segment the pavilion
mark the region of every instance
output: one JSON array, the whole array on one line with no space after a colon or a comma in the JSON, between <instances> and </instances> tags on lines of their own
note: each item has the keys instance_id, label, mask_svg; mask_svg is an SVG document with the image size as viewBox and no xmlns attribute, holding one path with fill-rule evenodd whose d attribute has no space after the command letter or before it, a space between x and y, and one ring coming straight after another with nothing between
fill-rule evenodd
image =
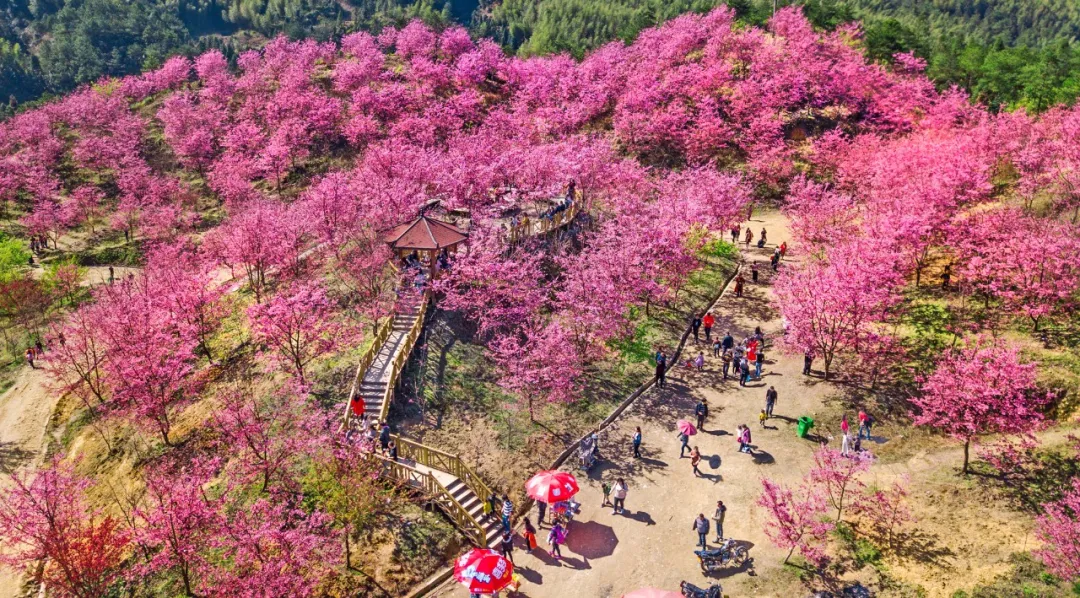
<instances>
[{"instance_id":1,"label":"pavilion","mask_svg":"<svg viewBox=\"0 0 1080 598\"><path fill-rule=\"evenodd\" d=\"M458 246L468 240L468 233L452 224L422 214L414 220L395 227L383 235L383 239L401 259L415 252L421 258L426 257L430 268L430 276L433 280L437 274L437 262L439 254L444 250L451 254L456 252Z\"/></svg>"}]
</instances>

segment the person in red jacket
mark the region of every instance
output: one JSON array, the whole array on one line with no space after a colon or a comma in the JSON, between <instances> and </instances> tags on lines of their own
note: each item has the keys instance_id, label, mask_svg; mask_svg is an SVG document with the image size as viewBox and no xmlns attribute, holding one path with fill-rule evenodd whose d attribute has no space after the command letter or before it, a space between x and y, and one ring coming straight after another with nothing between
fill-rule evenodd
<instances>
[{"instance_id":1,"label":"person in red jacket","mask_svg":"<svg viewBox=\"0 0 1080 598\"><path fill-rule=\"evenodd\" d=\"M711 342L711 331L715 323L715 318L709 311L702 320L703 325L706 339L707 342Z\"/></svg>"}]
</instances>

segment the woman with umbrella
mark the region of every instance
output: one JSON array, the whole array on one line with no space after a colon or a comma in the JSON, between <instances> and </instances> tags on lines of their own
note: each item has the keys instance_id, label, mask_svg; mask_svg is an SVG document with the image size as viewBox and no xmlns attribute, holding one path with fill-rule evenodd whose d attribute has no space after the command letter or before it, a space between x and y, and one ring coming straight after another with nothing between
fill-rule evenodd
<instances>
[{"instance_id":1,"label":"woman with umbrella","mask_svg":"<svg viewBox=\"0 0 1080 598\"><path fill-rule=\"evenodd\" d=\"M696 434L697 430L691 423L685 420L679 420L677 423L678 433L677 438L681 441L680 456L682 459L686 451L690 451L689 441L689 437Z\"/></svg>"}]
</instances>

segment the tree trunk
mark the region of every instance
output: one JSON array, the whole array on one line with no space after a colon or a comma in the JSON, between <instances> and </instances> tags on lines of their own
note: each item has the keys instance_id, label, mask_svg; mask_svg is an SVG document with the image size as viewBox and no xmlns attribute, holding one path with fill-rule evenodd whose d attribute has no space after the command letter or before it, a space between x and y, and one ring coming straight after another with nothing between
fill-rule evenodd
<instances>
[{"instance_id":1,"label":"tree trunk","mask_svg":"<svg viewBox=\"0 0 1080 598\"><path fill-rule=\"evenodd\" d=\"M962 473L965 475L969 473L969 458L970 438L965 441L964 446L964 457L962 469Z\"/></svg>"}]
</instances>

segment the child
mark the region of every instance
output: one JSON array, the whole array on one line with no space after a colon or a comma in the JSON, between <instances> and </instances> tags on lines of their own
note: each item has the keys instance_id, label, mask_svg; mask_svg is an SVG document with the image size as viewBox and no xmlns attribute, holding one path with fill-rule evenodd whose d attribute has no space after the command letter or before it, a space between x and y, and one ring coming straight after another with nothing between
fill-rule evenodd
<instances>
[{"instance_id":1,"label":"child","mask_svg":"<svg viewBox=\"0 0 1080 598\"><path fill-rule=\"evenodd\" d=\"M524 530L523 534L526 540L528 549L530 552L536 549L537 545L536 536L536 531L528 517L524 518Z\"/></svg>"},{"instance_id":2,"label":"child","mask_svg":"<svg viewBox=\"0 0 1080 598\"><path fill-rule=\"evenodd\" d=\"M612 488L610 483L605 480L602 484L603 499L601 507L607 506L611 504L609 497Z\"/></svg>"},{"instance_id":3,"label":"child","mask_svg":"<svg viewBox=\"0 0 1080 598\"><path fill-rule=\"evenodd\" d=\"M720 357L721 353L721 344L720 340L714 340L713 345L713 357Z\"/></svg>"},{"instance_id":4,"label":"child","mask_svg":"<svg viewBox=\"0 0 1080 598\"><path fill-rule=\"evenodd\" d=\"M705 360L703 352L699 351L699 352L694 362L695 367L699 372L703 370Z\"/></svg>"},{"instance_id":5,"label":"child","mask_svg":"<svg viewBox=\"0 0 1080 598\"><path fill-rule=\"evenodd\" d=\"M765 423L768 417L765 410L763 409L762 409L759 415L759 422L761 427L765 429Z\"/></svg>"}]
</instances>

